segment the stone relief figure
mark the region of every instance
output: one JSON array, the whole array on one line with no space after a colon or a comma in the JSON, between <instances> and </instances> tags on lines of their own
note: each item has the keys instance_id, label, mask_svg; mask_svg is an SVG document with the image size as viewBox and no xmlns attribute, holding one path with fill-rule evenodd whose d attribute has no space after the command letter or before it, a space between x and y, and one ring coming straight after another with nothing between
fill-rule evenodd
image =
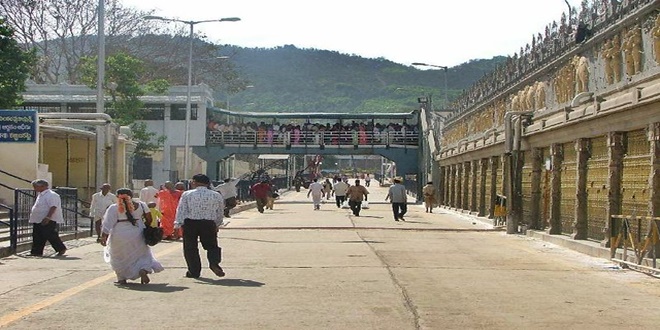
<instances>
[{"instance_id":1,"label":"stone relief figure","mask_svg":"<svg viewBox=\"0 0 660 330\"><path fill-rule=\"evenodd\" d=\"M611 64L612 60L612 51L613 47L612 44L612 40L606 40L603 44L601 50L601 56L604 61L604 65L603 65L605 73L605 77L608 84L614 84L614 75Z\"/></svg>"},{"instance_id":2,"label":"stone relief figure","mask_svg":"<svg viewBox=\"0 0 660 330\"><path fill-rule=\"evenodd\" d=\"M546 83L542 81L537 81L534 88L535 108L535 110L542 109L546 107Z\"/></svg>"},{"instance_id":3,"label":"stone relief figure","mask_svg":"<svg viewBox=\"0 0 660 330\"><path fill-rule=\"evenodd\" d=\"M511 106L510 106L512 111L520 111L520 108L519 95L515 93L511 99Z\"/></svg>"},{"instance_id":4,"label":"stone relief figure","mask_svg":"<svg viewBox=\"0 0 660 330\"><path fill-rule=\"evenodd\" d=\"M656 63L660 64L660 14L658 15L657 15L655 20L655 24L651 31L653 38L654 44L654 55Z\"/></svg>"},{"instance_id":5,"label":"stone relief figure","mask_svg":"<svg viewBox=\"0 0 660 330\"><path fill-rule=\"evenodd\" d=\"M622 61L621 48L621 43L619 35L615 35L612 39L611 59L610 64L611 70L613 74L613 79L615 83L621 81L622 70L621 65Z\"/></svg>"},{"instance_id":6,"label":"stone relief figure","mask_svg":"<svg viewBox=\"0 0 660 330\"><path fill-rule=\"evenodd\" d=\"M623 45L622 44L625 57L626 71L627 75L630 77L640 72L641 72L642 52L642 43L641 30L639 26L632 26L625 34Z\"/></svg>"},{"instance_id":7,"label":"stone relief figure","mask_svg":"<svg viewBox=\"0 0 660 330\"><path fill-rule=\"evenodd\" d=\"M587 58L583 56L575 56L572 61L575 68L575 76L576 86L575 90L577 93L588 92L589 72L589 63Z\"/></svg>"},{"instance_id":8,"label":"stone relief figure","mask_svg":"<svg viewBox=\"0 0 660 330\"><path fill-rule=\"evenodd\" d=\"M523 89L524 101L524 109L522 110L533 110L534 108L534 94L533 87L532 85L528 85Z\"/></svg>"}]
</instances>

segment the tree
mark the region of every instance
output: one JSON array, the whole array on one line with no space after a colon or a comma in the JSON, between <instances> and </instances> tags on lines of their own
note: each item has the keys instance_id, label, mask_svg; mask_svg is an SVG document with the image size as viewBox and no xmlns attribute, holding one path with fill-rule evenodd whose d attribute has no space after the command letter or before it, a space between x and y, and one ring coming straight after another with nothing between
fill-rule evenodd
<instances>
[{"instance_id":1,"label":"tree","mask_svg":"<svg viewBox=\"0 0 660 330\"><path fill-rule=\"evenodd\" d=\"M0 108L11 108L19 103L21 99L20 93L25 91L25 82L29 75L29 69L31 64L34 60L34 53L21 50L17 42L14 38L14 32L12 28L8 26L5 20L0 17Z\"/></svg>"},{"instance_id":2,"label":"tree","mask_svg":"<svg viewBox=\"0 0 660 330\"><path fill-rule=\"evenodd\" d=\"M137 142L135 156L144 156L161 148L165 138L147 130L146 125L137 121L143 118L144 103L139 99L148 91L152 94L163 94L168 90L169 84L166 80L160 79L148 81L144 79L144 61L123 52L106 57L106 71L104 88L111 97L111 101L107 105L107 113L112 116L116 123L130 126L133 133L133 140ZM81 80L91 88L96 88L97 64L97 57L82 57L80 63Z\"/></svg>"},{"instance_id":3,"label":"tree","mask_svg":"<svg viewBox=\"0 0 660 330\"><path fill-rule=\"evenodd\" d=\"M39 58L32 68L32 79L38 83L49 83L53 84L62 82L77 83L79 75L78 71L80 58L95 54L97 50L96 44L97 26L98 21L97 10L98 0L2 0L0 4L0 17L4 17L8 23L15 29L18 42L25 48L34 48ZM142 16L152 13L145 12L123 7L118 0L106 0L107 42L110 47L113 42L121 42L120 36L132 36L142 33L154 33L163 30L156 22L143 20Z\"/></svg>"}]
</instances>

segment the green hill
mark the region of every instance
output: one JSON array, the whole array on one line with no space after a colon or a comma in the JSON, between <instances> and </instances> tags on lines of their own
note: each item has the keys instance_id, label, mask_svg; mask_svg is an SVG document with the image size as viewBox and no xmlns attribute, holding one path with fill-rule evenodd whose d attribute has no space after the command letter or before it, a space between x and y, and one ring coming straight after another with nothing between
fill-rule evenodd
<instances>
[{"instance_id":1,"label":"green hill","mask_svg":"<svg viewBox=\"0 0 660 330\"><path fill-rule=\"evenodd\" d=\"M332 51L312 49L300 49L290 45L274 48L245 48L233 46L223 46L221 53L230 56L241 77L254 87L232 94L221 91L216 92L217 106L225 107L228 99L230 110L292 112L406 112L418 108L417 97L421 96L432 95L437 108L441 105L444 97L444 72L440 70L422 70L392 62L383 58L369 59L354 55L347 55ZM506 60L505 56L491 59L474 60L449 69L447 79L449 100L456 96L498 65Z\"/></svg>"}]
</instances>

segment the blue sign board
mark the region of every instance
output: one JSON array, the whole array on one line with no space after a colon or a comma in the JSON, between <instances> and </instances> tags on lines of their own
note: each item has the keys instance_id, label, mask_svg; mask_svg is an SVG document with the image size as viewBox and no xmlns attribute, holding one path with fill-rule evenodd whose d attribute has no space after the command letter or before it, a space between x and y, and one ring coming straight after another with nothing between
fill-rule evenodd
<instances>
[{"instance_id":1,"label":"blue sign board","mask_svg":"<svg viewBox=\"0 0 660 330\"><path fill-rule=\"evenodd\" d=\"M32 110L0 110L0 143L5 142L36 142L37 112Z\"/></svg>"}]
</instances>

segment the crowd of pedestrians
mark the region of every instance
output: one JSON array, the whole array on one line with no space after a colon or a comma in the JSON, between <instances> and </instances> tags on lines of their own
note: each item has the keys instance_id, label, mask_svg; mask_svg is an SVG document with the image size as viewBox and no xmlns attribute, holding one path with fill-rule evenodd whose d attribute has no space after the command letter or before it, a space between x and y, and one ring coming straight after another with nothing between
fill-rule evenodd
<instances>
[{"instance_id":1,"label":"crowd of pedestrians","mask_svg":"<svg viewBox=\"0 0 660 330\"><path fill-rule=\"evenodd\" d=\"M236 206L236 189L237 179L227 179L215 188L206 175L196 174L190 182L191 190L183 190L183 184L165 182L160 189L153 188L153 180L145 180L145 186L139 191L139 198L134 198L132 189L120 188L113 195L110 184L103 184L99 192L93 195L90 211L98 237L97 241L104 247L104 258L114 271L119 285L127 284L128 280L139 280L143 285L150 282L149 275L163 271L164 267L154 256L145 238L144 230L148 227L162 228L162 239L183 239L183 253L187 268L185 276L191 278L200 278L202 267L199 251L199 242L206 251L209 269L219 277L226 276L220 264L222 248L218 245L217 235L218 229L225 225L224 218L229 216L229 211ZM46 241L50 243L59 256L65 255L67 249L58 234L58 224L63 222L61 199L58 194L51 190L46 180L35 180L32 185L37 194L29 219L33 226L33 243L30 256L42 256ZM352 186L346 178L335 177L321 182L317 178L310 184L307 196L313 199L314 210L320 210L321 203L334 197L337 208L349 206L354 216L359 216L362 209L367 207L369 191L357 178ZM256 201L258 211L263 214L266 209L273 209L274 200L278 197L278 189L264 178L249 189ZM399 178L395 178L394 183L389 189L386 199L391 201L395 221L403 221L407 210L407 200L406 191ZM435 193L430 182L424 190L428 213L432 205Z\"/></svg>"}]
</instances>

